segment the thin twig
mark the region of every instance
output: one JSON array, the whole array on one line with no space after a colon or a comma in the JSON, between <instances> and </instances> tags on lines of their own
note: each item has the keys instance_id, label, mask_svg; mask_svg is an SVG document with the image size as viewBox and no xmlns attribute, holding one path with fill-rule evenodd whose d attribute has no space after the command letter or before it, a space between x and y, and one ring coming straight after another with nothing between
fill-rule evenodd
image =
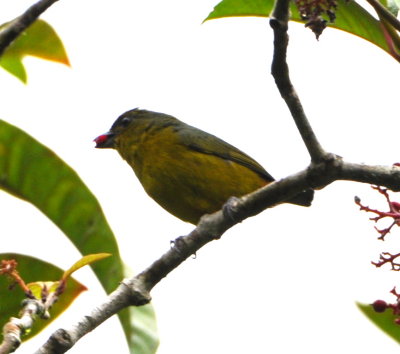
<instances>
[{"instance_id":1,"label":"thin twig","mask_svg":"<svg viewBox=\"0 0 400 354\"><path fill-rule=\"evenodd\" d=\"M0 346L0 354L6 354L14 352L18 348L21 343L21 339L24 334L31 329L35 321L36 317L44 317L47 312L44 306L39 299L25 299L23 302L23 307L20 313L20 317L11 317L8 322L4 325L3 330L3 341Z\"/></svg>"},{"instance_id":2,"label":"thin twig","mask_svg":"<svg viewBox=\"0 0 400 354\"><path fill-rule=\"evenodd\" d=\"M291 82L289 75L289 69L286 60L288 42L289 38L287 33L289 16L289 0L277 0L275 7L270 20L270 24L274 32L274 52L271 71L281 95L285 101L290 111L305 144L311 157L312 161L316 162L325 158L327 154L319 143L307 118L299 98Z\"/></svg>"},{"instance_id":3,"label":"thin twig","mask_svg":"<svg viewBox=\"0 0 400 354\"><path fill-rule=\"evenodd\" d=\"M367 0L368 3L374 8L377 13L379 17L384 19L392 25L396 30L400 31L400 21L383 5L378 1L376 0Z\"/></svg>"},{"instance_id":4,"label":"thin twig","mask_svg":"<svg viewBox=\"0 0 400 354\"><path fill-rule=\"evenodd\" d=\"M3 340L0 345L0 354L6 354L14 352L19 346L21 344L23 335L30 331L33 327L37 318L47 319L50 317L49 310L58 299L60 294L53 292L48 297L44 303L41 299L37 299L33 297L25 299L22 303L22 309L20 312L19 317L11 317L7 323L3 327Z\"/></svg>"},{"instance_id":5,"label":"thin twig","mask_svg":"<svg viewBox=\"0 0 400 354\"><path fill-rule=\"evenodd\" d=\"M22 14L7 24L0 32L0 57L9 45L24 31L31 25L32 25L39 16L48 8L58 0L40 0L30 7Z\"/></svg>"}]
</instances>

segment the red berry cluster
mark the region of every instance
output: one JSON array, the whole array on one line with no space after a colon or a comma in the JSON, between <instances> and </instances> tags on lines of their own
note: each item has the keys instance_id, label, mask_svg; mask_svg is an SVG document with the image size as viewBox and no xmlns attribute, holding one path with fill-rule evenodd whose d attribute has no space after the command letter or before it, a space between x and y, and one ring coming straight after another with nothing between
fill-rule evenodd
<instances>
[{"instance_id":1,"label":"red berry cluster","mask_svg":"<svg viewBox=\"0 0 400 354\"><path fill-rule=\"evenodd\" d=\"M362 204L360 197L355 197L355 203L359 206L361 211L364 211L375 214L375 216L369 219L376 223L384 219L390 219L391 221L390 225L386 228L380 229L376 227L375 228L379 235L378 239L384 241L386 236L388 235L394 226L400 226L400 202L392 201L390 196L388 190L379 186L372 186L372 188L384 196L388 205L388 210L384 211L378 210ZM390 264L393 271L400 271L400 263L396 260L400 257L400 253L394 254L387 252L382 252L378 262L370 262L377 267L380 267L386 264Z\"/></svg>"},{"instance_id":2,"label":"red berry cluster","mask_svg":"<svg viewBox=\"0 0 400 354\"><path fill-rule=\"evenodd\" d=\"M389 226L381 229L376 227L375 228L379 235L378 239L384 241L386 237L395 226L400 226L400 203L392 200L388 190L379 186L373 186L371 187L386 199L388 210L384 211L372 208L362 204L360 198L355 197L355 202L360 208L360 210L374 214L375 215L369 219L376 223L384 219L388 219L391 221ZM371 304L375 312L382 313L389 309L391 309L395 318L394 322L400 326L400 295L394 287L391 292L396 298L396 303L390 304L383 300L377 300ZM399 260L400 256L400 252L395 254L387 252L382 252L377 262L370 262L377 267L380 267L386 264L390 265L392 270L396 271L400 271L400 264Z\"/></svg>"}]
</instances>

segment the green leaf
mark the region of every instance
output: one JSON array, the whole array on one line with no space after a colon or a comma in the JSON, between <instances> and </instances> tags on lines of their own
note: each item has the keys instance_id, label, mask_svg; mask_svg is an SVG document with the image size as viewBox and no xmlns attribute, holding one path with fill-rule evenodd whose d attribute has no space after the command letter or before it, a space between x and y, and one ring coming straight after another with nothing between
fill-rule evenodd
<instances>
[{"instance_id":1,"label":"green leaf","mask_svg":"<svg viewBox=\"0 0 400 354\"><path fill-rule=\"evenodd\" d=\"M361 311L366 316L378 327L397 342L400 343L400 326L395 323L396 316L394 316L393 311L389 309L382 313L379 313L374 310L371 305L358 303L356 304Z\"/></svg>"},{"instance_id":2,"label":"green leaf","mask_svg":"<svg viewBox=\"0 0 400 354\"><path fill-rule=\"evenodd\" d=\"M11 74L15 76L20 79L23 83L27 83L27 76L26 71L21 58L17 57L14 57L5 55L5 56L0 57L0 66Z\"/></svg>"},{"instance_id":3,"label":"green leaf","mask_svg":"<svg viewBox=\"0 0 400 354\"><path fill-rule=\"evenodd\" d=\"M254 16L267 17L271 14L273 8L274 2L273 0L223 0L215 6L213 11L209 14L205 21L213 19L217 19L227 17Z\"/></svg>"},{"instance_id":4,"label":"green leaf","mask_svg":"<svg viewBox=\"0 0 400 354\"><path fill-rule=\"evenodd\" d=\"M1 260L8 259L6 260L15 259L18 264L17 269L20 275L25 282L36 282L40 280L49 282L50 284L61 279L63 272L60 268L36 258L25 255L10 253L4 253L0 255ZM28 339L39 333L63 312L68 308L68 307L82 291L86 290L86 287L70 276L67 283L66 289L57 302L50 311L51 317L47 320L37 319L32 329L27 335L22 338L24 340ZM20 287L15 285L12 290L9 289L10 283L6 276L0 276L0 327L1 329L10 317L17 317L21 308L21 302L26 298L24 293Z\"/></svg>"},{"instance_id":5,"label":"green leaf","mask_svg":"<svg viewBox=\"0 0 400 354\"><path fill-rule=\"evenodd\" d=\"M0 66L18 78L23 82L26 83L27 79L26 73L22 61L25 56L32 56L64 64L69 66L69 61L65 49L61 40L51 26L43 20L37 20L7 48L0 60ZM1 27L7 26L9 24L3 24Z\"/></svg>"},{"instance_id":6,"label":"green leaf","mask_svg":"<svg viewBox=\"0 0 400 354\"><path fill-rule=\"evenodd\" d=\"M157 328L155 318L154 308L149 304L144 306L138 307L129 307L130 315L130 319L133 320L131 324L133 328L131 332L131 338L128 340L130 348L130 352L136 354L143 354L156 353L159 343L157 332Z\"/></svg>"},{"instance_id":7,"label":"green leaf","mask_svg":"<svg viewBox=\"0 0 400 354\"><path fill-rule=\"evenodd\" d=\"M33 204L58 226L83 255L101 253L111 253L111 257L91 265L94 271L107 293L115 289L124 276L124 267L120 257L117 243L98 202L76 173L53 152L24 132L0 119L0 188L16 196ZM133 311L129 309L122 310L119 314L130 347L134 349L134 329L132 325L140 316L131 317L133 312L142 313L144 306ZM149 314L148 321L155 322L154 316ZM148 331L153 331L155 324ZM138 328L143 324L137 324ZM153 332L153 338L157 337Z\"/></svg>"},{"instance_id":8,"label":"green leaf","mask_svg":"<svg viewBox=\"0 0 400 354\"><path fill-rule=\"evenodd\" d=\"M380 22L376 19L367 11L354 1L338 0L338 7L336 13L336 22L327 26L342 30L358 36L371 42L392 55L388 45ZM274 0L223 0L218 4L205 20L217 19L227 17L252 16L269 17L273 8ZM291 2L291 20L303 23L306 23L301 18L295 5Z\"/></svg>"}]
</instances>

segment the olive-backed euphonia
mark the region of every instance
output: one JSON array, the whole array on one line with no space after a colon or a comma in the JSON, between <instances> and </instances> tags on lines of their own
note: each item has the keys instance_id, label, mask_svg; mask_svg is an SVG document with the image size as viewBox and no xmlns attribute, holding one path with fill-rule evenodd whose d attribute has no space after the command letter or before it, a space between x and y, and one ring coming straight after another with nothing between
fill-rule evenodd
<instances>
[{"instance_id":1,"label":"olive-backed euphonia","mask_svg":"<svg viewBox=\"0 0 400 354\"><path fill-rule=\"evenodd\" d=\"M233 196L239 197L249 193L273 181L273 177L256 161L238 149L215 136L187 124L169 115L136 108L126 112L119 117L112 126L109 132L99 136L95 140L97 148L115 148L132 168L148 195L166 210L180 219L196 225L202 215L212 213L220 209L229 198ZM310 206L313 197L313 189L302 192L287 202L305 206Z\"/></svg>"}]
</instances>

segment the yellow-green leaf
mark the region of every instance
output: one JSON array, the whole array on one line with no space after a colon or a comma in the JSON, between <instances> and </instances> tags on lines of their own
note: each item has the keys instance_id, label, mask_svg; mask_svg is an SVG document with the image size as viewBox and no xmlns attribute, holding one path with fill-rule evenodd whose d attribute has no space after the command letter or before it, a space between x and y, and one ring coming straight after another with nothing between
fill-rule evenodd
<instances>
[{"instance_id":1,"label":"yellow-green leaf","mask_svg":"<svg viewBox=\"0 0 400 354\"><path fill-rule=\"evenodd\" d=\"M48 293L55 292L58 287L60 283L60 281L35 281L37 282L33 282L26 284L29 289L32 293L37 299L41 299L44 290Z\"/></svg>"},{"instance_id":2,"label":"yellow-green leaf","mask_svg":"<svg viewBox=\"0 0 400 354\"><path fill-rule=\"evenodd\" d=\"M111 256L111 254L107 253L100 253L96 254L93 254L84 256L66 271L64 273L62 277L63 282L64 281L69 277L70 277L72 273L85 266L95 262Z\"/></svg>"},{"instance_id":3,"label":"yellow-green leaf","mask_svg":"<svg viewBox=\"0 0 400 354\"><path fill-rule=\"evenodd\" d=\"M37 20L7 48L0 60L0 66L18 78L26 84L27 76L22 60L26 56L32 56L64 64L69 66L69 60L62 42L58 35L49 24L42 20ZM9 24L5 24L1 26L4 27Z\"/></svg>"}]
</instances>

